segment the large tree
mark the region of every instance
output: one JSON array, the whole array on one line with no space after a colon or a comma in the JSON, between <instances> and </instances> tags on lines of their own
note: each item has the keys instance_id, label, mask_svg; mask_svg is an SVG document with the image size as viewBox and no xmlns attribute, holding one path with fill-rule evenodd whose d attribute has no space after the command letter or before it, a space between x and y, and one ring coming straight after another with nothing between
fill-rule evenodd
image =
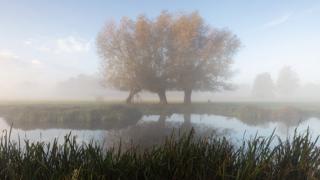
<instances>
[{"instance_id":1,"label":"large tree","mask_svg":"<svg viewBox=\"0 0 320 180\"><path fill-rule=\"evenodd\" d=\"M175 17L172 27L173 49L171 57L172 58L171 65L172 68L171 75L175 89L184 91L184 102L187 104L191 103L191 95L193 90L206 91L215 91L225 89L230 87L230 85L227 81L231 74L230 68L233 56L240 46L240 42L236 36L227 30L216 29L205 23L202 17L196 12L189 14L181 14Z\"/></svg>"},{"instance_id":2,"label":"large tree","mask_svg":"<svg viewBox=\"0 0 320 180\"><path fill-rule=\"evenodd\" d=\"M230 67L232 59L240 44L238 38L229 31L214 28L205 23L198 13L184 14L171 14L163 11L156 19L149 19L144 16L140 16L135 20L131 20L127 18L123 18L120 24L112 23L108 23L98 36L97 42L100 56L103 58L102 65L107 81L117 88L131 91L127 101L130 102L134 94L143 90L147 90L158 94L161 103L167 104L166 91L167 89L183 90L185 94L184 103L191 103L191 94L193 90L210 91L224 89L228 87L227 81L230 76Z\"/></svg>"},{"instance_id":3,"label":"large tree","mask_svg":"<svg viewBox=\"0 0 320 180\"><path fill-rule=\"evenodd\" d=\"M168 87L168 77L167 69L169 60L168 49L170 46L170 39L169 34L171 20L171 16L164 11L159 17L154 20L151 20L141 15L135 20L131 20L127 18L123 18L119 24L113 23L108 23L99 34L97 39L98 51L103 60L102 63L102 70L108 82L115 87L121 90L129 90L130 92L127 102L130 103L134 95L142 90L146 90L157 93L162 104L167 104L166 94L165 94Z\"/></svg>"}]
</instances>

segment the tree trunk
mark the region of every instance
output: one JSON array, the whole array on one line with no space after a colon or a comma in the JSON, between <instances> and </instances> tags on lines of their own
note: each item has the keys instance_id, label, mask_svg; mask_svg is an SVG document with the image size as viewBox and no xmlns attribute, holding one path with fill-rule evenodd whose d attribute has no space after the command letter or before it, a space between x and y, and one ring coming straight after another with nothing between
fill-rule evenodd
<instances>
[{"instance_id":1,"label":"tree trunk","mask_svg":"<svg viewBox=\"0 0 320 180\"><path fill-rule=\"evenodd\" d=\"M160 99L160 104L167 104L166 92L164 91L160 91L159 93L158 91L159 101Z\"/></svg>"},{"instance_id":2,"label":"tree trunk","mask_svg":"<svg viewBox=\"0 0 320 180\"><path fill-rule=\"evenodd\" d=\"M129 96L127 97L126 102L128 104L132 104L133 103L133 99L135 95L140 91L138 90L132 89L134 90L130 90Z\"/></svg>"},{"instance_id":3,"label":"tree trunk","mask_svg":"<svg viewBox=\"0 0 320 180\"><path fill-rule=\"evenodd\" d=\"M131 104L132 102L132 98L133 100L134 94L132 90L129 92L128 98L127 96L126 101L127 104Z\"/></svg>"},{"instance_id":4,"label":"tree trunk","mask_svg":"<svg viewBox=\"0 0 320 180\"><path fill-rule=\"evenodd\" d=\"M187 89L185 90L184 91L184 104L191 104L191 100L192 90L191 89Z\"/></svg>"}]
</instances>

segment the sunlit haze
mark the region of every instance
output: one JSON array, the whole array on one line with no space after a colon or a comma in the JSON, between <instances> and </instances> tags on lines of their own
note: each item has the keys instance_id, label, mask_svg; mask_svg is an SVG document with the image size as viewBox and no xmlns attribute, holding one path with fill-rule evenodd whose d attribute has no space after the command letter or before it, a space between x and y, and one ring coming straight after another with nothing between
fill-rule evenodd
<instances>
[{"instance_id":1,"label":"sunlit haze","mask_svg":"<svg viewBox=\"0 0 320 180\"><path fill-rule=\"evenodd\" d=\"M229 179L234 180L257 180L283 179L293 180L320 179L320 6L320 1L310 0L116 0L0 0L0 179L111 179L146 180L150 179L193 180Z\"/></svg>"},{"instance_id":2,"label":"sunlit haze","mask_svg":"<svg viewBox=\"0 0 320 180\"><path fill-rule=\"evenodd\" d=\"M308 85L314 87L320 84L319 64L320 56L320 26L318 22L320 17L320 3L316 1L248 1L199 1L195 3L188 1L133 1L129 0L111 1L64 1L60 0L54 1L39 1L35 0L23 1L9 1L1 0L0 5L0 79L1 86L0 98L4 99L33 97L43 99L55 97L69 98L66 94L60 92L69 88L62 85L66 82L73 81L76 90L91 83L96 84L88 89L88 93L71 93L73 99L89 98L97 96L115 97L113 91L109 91L100 86L100 77L99 66L101 61L97 54L96 39L98 33L106 22L110 20L118 21L124 16L135 18L140 14L144 14L151 18L156 16L163 10L176 13L198 11L208 24L214 27L230 29L241 41L241 47L235 56L232 68L235 74L231 80L241 89L244 85L249 86L245 96L249 96L251 86L257 74L269 72L275 82L281 67L290 66L298 75L302 86Z\"/></svg>"}]
</instances>

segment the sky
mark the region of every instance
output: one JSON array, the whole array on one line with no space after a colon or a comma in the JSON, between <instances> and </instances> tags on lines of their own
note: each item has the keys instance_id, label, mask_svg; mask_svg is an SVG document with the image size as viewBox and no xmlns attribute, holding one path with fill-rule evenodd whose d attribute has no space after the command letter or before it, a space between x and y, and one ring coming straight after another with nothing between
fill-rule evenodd
<instances>
[{"instance_id":1,"label":"sky","mask_svg":"<svg viewBox=\"0 0 320 180\"><path fill-rule=\"evenodd\" d=\"M263 72L270 72L275 79L282 66L291 66L299 75L302 82L309 82L320 83L320 25L320 1L271 0L265 1L255 0L227 0L223 1L205 0L200 1L172 0L151 1L143 0L119 0L115 1L89 0L57 0L53 1L45 0L0 0L0 83L3 90L25 84L32 86L38 84L50 86L54 83L82 74L88 74L95 75L99 73L100 60L97 55L95 41L97 34L108 20L119 20L124 16L134 18L141 13L151 17L156 17L161 11L166 10L170 12L187 12L198 11L208 24L217 28L227 28L240 38L242 45L234 60L233 68L236 73L232 81L242 83L251 83L256 75Z\"/></svg>"}]
</instances>

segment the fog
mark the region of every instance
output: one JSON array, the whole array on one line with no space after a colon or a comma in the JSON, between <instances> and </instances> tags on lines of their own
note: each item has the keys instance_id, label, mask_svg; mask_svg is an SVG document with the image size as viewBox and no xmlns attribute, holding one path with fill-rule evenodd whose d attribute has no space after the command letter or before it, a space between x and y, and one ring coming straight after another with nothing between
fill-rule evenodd
<instances>
[{"instance_id":1,"label":"fog","mask_svg":"<svg viewBox=\"0 0 320 180\"><path fill-rule=\"evenodd\" d=\"M79 74L79 75L55 82L45 83L33 82L32 79L29 81L25 81L14 84L1 84L1 88L0 99L3 100L13 101L36 100L48 100L52 101L67 100L100 101L124 101L128 95L128 91L120 91L114 88L102 85L102 78L96 74ZM234 81L232 90L212 92L203 92L195 91L192 97L193 101L205 102L212 102L219 101L217 102L230 101L313 101L320 101L320 83L308 82L298 84L300 85L288 96L284 96L275 92L273 97L258 97L253 94L253 83L235 83ZM150 101L158 101L157 94L144 91L135 96L135 102ZM183 100L183 93L175 91L168 91L167 94L169 101L178 102Z\"/></svg>"},{"instance_id":2,"label":"fog","mask_svg":"<svg viewBox=\"0 0 320 180\"><path fill-rule=\"evenodd\" d=\"M140 1L125 0L113 1L93 0L89 1L73 0L64 1L16 0L10 1L0 0L0 179L196 179L320 179L320 62L320 23L320 1L219 1L215 0L189 1L176 0Z\"/></svg>"}]
</instances>

